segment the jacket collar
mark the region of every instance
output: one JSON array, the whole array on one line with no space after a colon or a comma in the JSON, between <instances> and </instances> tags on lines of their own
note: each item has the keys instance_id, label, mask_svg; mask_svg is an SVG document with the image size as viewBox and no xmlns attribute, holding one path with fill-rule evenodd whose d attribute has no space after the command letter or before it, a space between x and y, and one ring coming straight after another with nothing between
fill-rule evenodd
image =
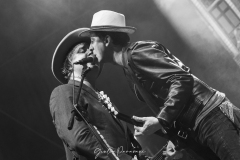
<instances>
[{"instance_id":1,"label":"jacket collar","mask_svg":"<svg viewBox=\"0 0 240 160\"><path fill-rule=\"evenodd\" d=\"M83 82L82 89L83 90L87 92L93 96L98 99L97 93L91 88L85 84ZM72 80L69 80L68 83L70 85L74 85L74 83L76 87L79 87L80 85L80 81L74 80L76 81Z\"/></svg>"}]
</instances>

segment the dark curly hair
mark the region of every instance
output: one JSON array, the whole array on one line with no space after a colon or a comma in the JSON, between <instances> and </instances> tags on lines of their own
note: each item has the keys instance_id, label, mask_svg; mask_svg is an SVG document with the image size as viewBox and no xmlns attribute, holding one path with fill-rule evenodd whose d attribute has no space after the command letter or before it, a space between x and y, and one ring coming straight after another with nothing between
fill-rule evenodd
<instances>
[{"instance_id":1,"label":"dark curly hair","mask_svg":"<svg viewBox=\"0 0 240 160\"><path fill-rule=\"evenodd\" d=\"M122 47L126 46L130 41L130 38L128 34L123 32L116 32L100 31L93 31L93 33L101 39L102 39L108 35L112 38L114 46L115 45L120 45Z\"/></svg>"},{"instance_id":2,"label":"dark curly hair","mask_svg":"<svg viewBox=\"0 0 240 160\"><path fill-rule=\"evenodd\" d=\"M78 54L82 54L86 52L89 47L90 44L85 42L82 42L74 46L74 48L70 51L65 60L63 65L62 72L65 76L66 79L69 79L73 71L73 63L72 65L73 56L75 53Z\"/></svg>"}]
</instances>

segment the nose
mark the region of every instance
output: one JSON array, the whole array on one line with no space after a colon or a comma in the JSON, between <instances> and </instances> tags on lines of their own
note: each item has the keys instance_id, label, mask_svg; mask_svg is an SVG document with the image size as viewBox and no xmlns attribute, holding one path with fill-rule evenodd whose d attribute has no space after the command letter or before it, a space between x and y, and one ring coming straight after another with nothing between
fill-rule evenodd
<instances>
[{"instance_id":1,"label":"nose","mask_svg":"<svg viewBox=\"0 0 240 160\"><path fill-rule=\"evenodd\" d=\"M89 56L93 54L93 52L89 49L87 49L85 53L86 53L86 56Z\"/></svg>"},{"instance_id":2,"label":"nose","mask_svg":"<svg viewBox=\"0 0 240 160\"><path fill-rule=\"evenodd\" d=\"M94 49L92 45L90 45L89 48L90 51L92 52Z\"/></svg>"}]
</instances>

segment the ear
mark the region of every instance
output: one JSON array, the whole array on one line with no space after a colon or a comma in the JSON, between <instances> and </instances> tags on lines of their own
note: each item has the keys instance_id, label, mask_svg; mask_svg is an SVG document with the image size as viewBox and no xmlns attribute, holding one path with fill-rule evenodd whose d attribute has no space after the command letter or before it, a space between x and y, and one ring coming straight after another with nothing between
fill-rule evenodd
<instances>
[{"instance_id":1,"label":"ear","mask_svg":"<svg viewBox=\"0 0 240 160\"><path fill-rule=\"evenodd\" d=\"M104 40L105 44L105 46L109 46L112 40L110 36L108 35L106 35Z\"/></svg>"}]
</instances>

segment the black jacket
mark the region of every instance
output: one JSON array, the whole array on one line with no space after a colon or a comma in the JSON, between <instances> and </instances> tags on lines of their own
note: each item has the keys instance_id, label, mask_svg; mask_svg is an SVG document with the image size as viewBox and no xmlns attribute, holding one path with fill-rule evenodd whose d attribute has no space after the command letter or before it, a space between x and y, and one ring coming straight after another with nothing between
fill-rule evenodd
<instances>
[{"instance_id":1,"label":"black jacket","mask_svg":"<svg viewBox=\"0 0 240 160\"><path fill-rule=\"evenodd\" d=\"M56 128L58 136L60 137L64 144L65 149L67 157L67 160L72 160L73 155L78 158L82 156L89 160L95 159L96 153L100 153L97 157L97 159L105 160L109 159L107 153L103 153L97 152L97 148L102 151L105 151L90 131L88 127L84 122L79 119L75 119L72 129L68 130L68 123L71 117L71 112L73 108L73 81L69 81L68 84L61 85L55 88L51 94L50 103L50 108L51 114L53 118L53 122ZM123 123L109 114L108 111L103 108L101 103L98 101L98 97L95 92L85 85L83 85L79 102L81 106L89 105L87 110L89 115L90 123L97 127L99 131L103 136L109 145L115 149L123 150L124 151L128 151L131 149L129 137L129 132L125 123ZM75 92L75 97L76 99L79 87L79 82L76 81ZM123 159L131 159L131 157L126 155L121 154L121 156L126 156L128 157Z\"/></svg>"}]
</instances>

